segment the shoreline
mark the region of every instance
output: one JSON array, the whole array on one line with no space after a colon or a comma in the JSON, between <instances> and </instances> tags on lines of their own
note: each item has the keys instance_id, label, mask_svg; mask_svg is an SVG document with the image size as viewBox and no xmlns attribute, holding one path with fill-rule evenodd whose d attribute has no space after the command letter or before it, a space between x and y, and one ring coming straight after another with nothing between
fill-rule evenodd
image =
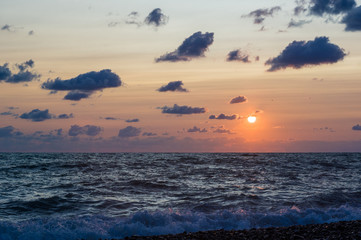
<instances>
[{"instance_id":1,"label":"shoreline","mask_svg":"<svg viewBox=\"0 0 361 240\"><path fill-rule=\"evenodd\" d=\"M320 224L296 225L285 227L256 228L245 230L217 230L205 231L186 233L151 236L135 236L127 237L117 240L153 240L157 239L168 240L201 240L212 239L216 240L229 239L243 239L247 240L270 239L295 239L299 240L306 239L318 239L337 240L350 239L361 240L361 220L355 220L353 221L344 221Z\"/></svg>"}]
</instances>

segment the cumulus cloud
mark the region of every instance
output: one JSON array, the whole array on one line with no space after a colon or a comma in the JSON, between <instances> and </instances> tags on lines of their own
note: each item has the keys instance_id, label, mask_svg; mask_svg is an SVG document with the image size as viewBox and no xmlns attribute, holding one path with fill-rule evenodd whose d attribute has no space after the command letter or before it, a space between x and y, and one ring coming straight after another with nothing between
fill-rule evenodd
<instances>
[{"instance_id":1,"label":"cumulus cloud","mask_svg":"<svg viewBox=\"0 0 361 240\"><path fill-rule=\"evenodd\" d=\"M180 106L176 104L175 103L173 107L170 107L166 106L159 108L162 109L162 113L167 114L175 114L179 115L188 114L201 114L206 112L206 109L202 107L192 107L184 105L185 106Z\"/></svg>"},{"instance_id":2,"label":"cumulus cloud","mask_svg":"<svg viewBox=\"0 0 361 240\"><path fill-rule=\"evenodd\" d=\"M166 85L162 86L161 88L157 89L157 91L162 92L172 91L173 92L188 92L188 90L184 88L183 87L183 82L181 81L174 81L170 82Z\"/></svg>"},{"instance_id":3,"label":"cumulus cloud","mask_svg":"<svg viewBox=\"0 0 361 240\"><path fill-rule=\"evenodd\" d=\"M249 57L249 55L244 53L243 54L239 48L238 50L234 50L229 52L227 56L227 61L239 61L244 63L248 63L250 62Z\"/></svg>"},{"instance_id":4,"label":"cumulus cloud","mask_svg":"<svg viewBox=\"0 0 361 240\"><path fill-rule=\"evenodd\" d=\"M299 28L306 24L308 24L312 22L311 20L302 20L296 21L293 19L292 18L288 25L288 28Z\"/></svg>"},{"instance_id":5,"label":"cumulus cloud","mask_svg":"<svg viewBox=\"0 0 361 240\"><path fill-rule=\"evenodd\" d=\"M95 91L101 90L107 88L113 88L121 86L122 82L119 76L111 71L110 69L105 69L97 72L93 71L78 75L77 77L66 80L61 80L59 77L54 80L49 79L42 84L42 89L45 89L55 91L69 91L69 93L63 98L67 100L78 101L84 98L88 98Z\"/></svg>"},{"instance_id":6,"label":"cumulus cloud","mask_svg":"<svg viewBox=\"0 0 361 240\"><path fill-rule=\"evenodd\" d=\"M205 52L209 49L208 48L213 42L214 37L214 33L209 33L207 32L203 34L200 31L195 33L183 41L183 42L175 51L168 53L167 53L156 59L154 60L157 62L161 62L166 61L171 62L186 61L190 61L194 58L203 57L205 56Z\"/></svg>"},{"instance_id":7,"label":"cumulus cloud","mask_svg":"<svg viewBox=\"0 0 361 240\"><path fill-rule=\"evenodd\" d=\"M50 114L48 109L42 110L37 109L33 109L33 110L27 113L24 113L20 115L20 118L23 119L30 120L34 122L39 122L44 121L50 119L66 119L73 118L73 114L61 114L57 116L52 114Z\"/></svg>"},{"instance_id":8,"label":"cumulus cloud","mask_svg":"<svg viewBox=\"0 0 361 240\"><path fill-rule=\"evenodd\" d=\"M5 138L10 137L19 136L23 135L23 133L19 131L18 131L12 126L8 126L0 128L0 138Z\"/></svg>"},{"instance_id":9,"label":"cumulus cloud","mask_svg":"<svg viewBox=\"0 0 361 240\"><path fill-rule=\"evenodd\" d=\"M74 137L80 135L84 135L91 136L91 137L99 135L102 131L102 128L98 126L90 125L86 125L82 127L77 125L72 125L69 130L68 133L68 135Z\"/></svg>"},{"instance_id":10,"label":"cumulus cloud","mask_svg":"<svg viewBox=\"0 0 361 240\"><path fill-rule=\"evenodd\" d=\"M34 72L27 70L34 67L34 61L30 59L30 60L20 64L15 64L15 66L19 71L16 73L12 73L9 67L8 68L9 64L7 63L6 63L2 66L0 66L0 82L4 81L8 83L18 83L29 82L35 80L37 80L42 76Z\"/></svg>"},{"instance_id":11,"label":"cumulus cloud","mask_svg":"<svg viewBox=\"0 0 361 240\"><path fill-rule=\"evenodd\" d=\"M144 21L147 25L153 25L157 27L167 24L169 17L163 14L161 9L159 8L157 8L152 11L151 11Z\"/></svg>"},{"instance_id":12,"label":"cumulus cloud","mask_svg":"<svg viewBox=\"0 0 361 240\"><path fill-rule=\"evenodd\" d=\"M352 130L357 131L361 131L361 126L358 124L354 126L353 125Z\"/></svg>"},{"instance_id":13,"label":"cumulus cloud","mask_svg":"<svg viewBox=\"0 0 361 240\"><path fill-rule=\"evenodd\" d=\"M306 6L305 8L306 2L306 0L297 0L295 1L297 5L294 9L294 14L295 16L299 16L302 13L306 12L307 10Z\"/></svg>"},{"instance_id":14,"label":"cumulus cloud","mask_svg":"<svg viewBox=\"0 0 361 240\"><path fill-rule=\"evenodd\" d=\"M141 129L139 128L134 127L130 126L128 126L124 128L119 130L118 137L123 138L135 137L140 135L141 131Z\"/></svg>"},{"instance_id":15,"label":"cumulus cloud","mask_svg":"<svg viewBox=\"0 0 361 240\"><path fill-rule=\"evenodd\" d=\"M281 10L281 8L280 6L276 6L271 8L258 9L253 11L246 15L241 16L244 17L249 17L254 18L254 24L262 24L266 17L273 17L273 14Z\"/></svg>"},{"instance_id":16,"label":"cumulus cloud","mask_svg":"<svg viewBox=\"0 0 361 240\"><path fill-rule=\"evenodd\" d=\"M130 123L139 122L139 119L135 118L136 119L129 119L125 120L125 122Z\"/></svg>"},{"instance_id":17,"label":"cumulus cloud","mask_svg":"<svg viewBox=\"0 0 361 240\"><path fill-rule=\"evenodd\" d=\"M238 96L232 99L231 100L229 103L231 104L244 103L248 101L247 97L243 96Z\"/></svg>"},{"instance_id":18,"label":"cumulus cloud","mask_svg":"<svg viewBox=\"0 0 361 240\"><path fill-rule=\"evenodd\" d=\"M348 12L346 16L342 19L342 23L346 24L346 26L345 30L348 31L361 31L361 6L355 8Z\"/></svg>"},{"instance_id":19,"label":"cumulus cloud","mask_svg":"<svg viewBox=\"0 0 361 240\"><path fill-rule=\"evenodd\" d=\"M209 119L214 120L237 120L241 118L236 114L232 115L226 115L222 113L223 114L217 115L219 116L211 115L210 114Z\"/></svg>"},{"instance_id":20,"label":"cumulus cloud","mask_svg":"<svg viewBox=\"0 0 361 240\"><path fill-rule=\"evenodd\" d=\"M277 57L268 59L264 65L272 65L267 71L271 72L290 67L298 69L305 66L325 64L330 64L335 63L342 60L346 55L345 51L337 45L330 43L328 37L316 37L313 41L311 40L306 42L304 41L294 41L287 46Z\"/></svg>"},{"instance_id":21,"label":"cumulus cloud","mask_svg":"<svg viewBox=\"0 0 361 240\"><path fill-rule=\"evenodd\" d=\"M187 132L192 133L197 133L195 132L204 133L208 131L204 128L202 129L195 126L193 128L189 128L187 131Z\"/></svg>"},{"instance_id":22,"label":"cumulus cloud","mask_svg":"<svg viewBox=\"0 0 361 240\"><path fill-rule=\"evenodd\" d=\"M311 14L313 15L322 16L325 14L332 14L334 15L347 12L349 11L356 6L356 4L355 0L311 0L311 5L309 9Z\"/></svg>"}]
</instances>

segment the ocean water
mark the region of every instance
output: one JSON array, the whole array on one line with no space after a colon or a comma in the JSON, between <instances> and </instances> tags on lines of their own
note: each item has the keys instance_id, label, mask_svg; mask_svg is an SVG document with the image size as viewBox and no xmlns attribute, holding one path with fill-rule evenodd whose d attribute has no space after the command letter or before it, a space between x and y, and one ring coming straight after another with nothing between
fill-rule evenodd
<instances>
[{"instance_id":1,"label":"ocean water","mask_svg":"<svg viewBox=\"0 0 361 240\"><path fill-rule=\"evenodd\" d=\"M0 240L24 239L77 239L122 238L132 235L151 235L222 229L245 229L262 227L329 222L361 219L361 153L256 153L252 154L232 153L119 153L114 154L74 153L0 153Z\"/></svg>"}]
</instances>

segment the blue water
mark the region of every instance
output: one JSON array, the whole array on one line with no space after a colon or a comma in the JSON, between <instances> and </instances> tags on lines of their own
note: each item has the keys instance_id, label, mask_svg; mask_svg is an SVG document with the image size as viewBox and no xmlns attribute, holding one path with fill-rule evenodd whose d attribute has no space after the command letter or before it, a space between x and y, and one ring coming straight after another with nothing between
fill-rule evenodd
<instances>
[{"instance_id":1,"label":"blue water","mask_svg":"<svg viewBox=\"0 0 361 240\"><path fill-rule=\"evenodd\" d=\"M62 154L0 153L0 240L17 239L77 239L122 238L132 235L150 235L221 229L246 229L255 227L286 226L297 224L320 223L361 219L361 153L291 153L275 154L209 153L192 154L174 153L140 153L96 154L92 153L76 154L66 153Z\"/></svg>"}]
</instances>

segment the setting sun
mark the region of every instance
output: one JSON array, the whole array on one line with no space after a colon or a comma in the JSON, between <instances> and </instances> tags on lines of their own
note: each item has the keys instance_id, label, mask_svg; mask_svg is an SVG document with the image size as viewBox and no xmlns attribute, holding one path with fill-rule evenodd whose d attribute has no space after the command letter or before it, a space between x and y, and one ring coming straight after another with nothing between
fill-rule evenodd
<instances>
[{"instance_id":1,"label":"setting sun","mask_svg":"<svg viewBox=\"0 0 361 240\"><path fill-rule=\"evenodd\" d=\"M255 123L256 121L256 117L254 116L249 116L247 119L249 123Z\"/></svg>"}]
</instances>

